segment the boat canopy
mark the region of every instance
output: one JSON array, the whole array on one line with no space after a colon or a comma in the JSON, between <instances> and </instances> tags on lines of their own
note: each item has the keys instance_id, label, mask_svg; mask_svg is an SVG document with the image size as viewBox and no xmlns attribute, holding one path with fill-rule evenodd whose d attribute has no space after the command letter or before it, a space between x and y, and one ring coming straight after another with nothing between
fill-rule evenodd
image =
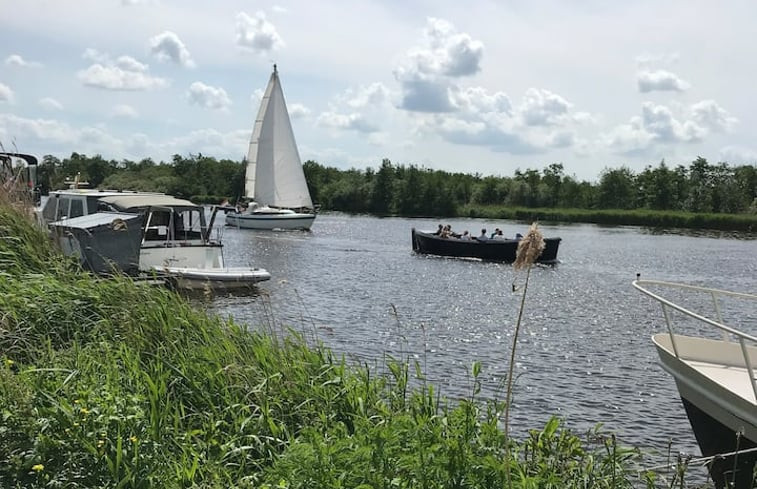
<instances>
[{"instance_id":1,"label":"boat canopy","mask_svg":"<svg viewBox=\"0 0 757 489\"><path fill-rule=\"evenodd\" d=\"M123 222L140 219L140 215L138 214L111 212L99 212L92 214L70 218L51 223L52 226L57 226L71 228L86 229L104 225L110 225L119 220Z\"/></svg>"},{"instance_id":2,"label":"boat canopy","mask_svg":"<svg viewBox=\"0 0 757 489\"><path fill-rule=\"evenodd\" d=\"M190 208L194 209L202 207L184 199L179 199L173 196L158 194L152 195L120 195L104 197L99 200L121 210L129 210L141 208L156 207L185 208Z\"/></svg>"}]
</instances>

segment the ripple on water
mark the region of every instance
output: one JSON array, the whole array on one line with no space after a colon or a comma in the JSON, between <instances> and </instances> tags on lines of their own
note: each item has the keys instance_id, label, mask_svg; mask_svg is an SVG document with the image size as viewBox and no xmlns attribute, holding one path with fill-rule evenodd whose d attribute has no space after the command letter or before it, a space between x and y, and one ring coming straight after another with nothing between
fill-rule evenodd
<instances>
[{"instance_id":1,"label":"ripple on water","mask_svg":"<svg viewBox=\"0 0 757 489\"><path fill-rule=\"evenodd\" d=\"M472 393L471 366L474 361L482 362L482 397L503 399L509 355L525 276L508 265L414 255L410 248L410 228L434 229L438 223L429 220L389 219L329 214L318 216L311 232L257 232L226 228L224 236L228 266L253 264L270 270L273 279L260 287L268 293L250 299L220 298L209 307L251 325L259 324L261 315L272 312L276 323L311 332L336 352L378 368L385 354L418 359L429 377L449 398L466 397ZM700 284L741 291L757 290L757 262L754 258L754 241L707 236L655 235L637 227L542 226L545 236L562 236L559 266L532 269L518 346L512 425L519 434L544 424L553 413L562 416L570 427L582 432L600 423L619 434L621 440L664 453L672 439L673 451L698 452L673 380L660 368L650 337L663 329L659 307L630 286L635 276ZM510 221L448 220L454 229L502 228L511 235L527 226Z\"/></svg>"}]
</instances>

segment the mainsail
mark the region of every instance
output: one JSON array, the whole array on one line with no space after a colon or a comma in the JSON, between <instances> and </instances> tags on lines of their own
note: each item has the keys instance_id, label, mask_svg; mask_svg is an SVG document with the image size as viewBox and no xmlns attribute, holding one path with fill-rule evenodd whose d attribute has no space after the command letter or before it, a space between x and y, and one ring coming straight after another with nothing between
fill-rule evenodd
<instances>
[{"instance_id":1,"label":"mainsail","mask_svg":"<svg viewBox=\"0 0 757 489\"><path fill-rule=\"evenodd\" d=\"M276 64L263 97L254 126L247 157L245 189L246 196L261 205L282 208L312 208L313 204L309 193L276 67Z\"/></svg>"}]
</instances>

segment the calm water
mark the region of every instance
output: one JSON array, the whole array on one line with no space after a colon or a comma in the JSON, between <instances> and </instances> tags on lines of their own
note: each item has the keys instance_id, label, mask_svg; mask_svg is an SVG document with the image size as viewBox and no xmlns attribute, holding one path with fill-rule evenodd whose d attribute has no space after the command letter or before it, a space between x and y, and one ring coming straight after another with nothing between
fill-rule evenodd
<instances>
[{"instance_id":1,"label":"calm water","mask_svg":"<svg viewBox=\"0 0 757 489\"><path fill-rule=\"evenodd\" d=\"M387 354L415 357L445 396L455 398L471 395L470 367L474 361L482 362L483 396L504 398L503 385L521 293L512 293L512 283L522 286L525 276L508 265L414 255L411 249L410 228L435 229L439 221L326 214L318 217L311 232L262 232L223 227L227 265L259 265L271 272L273 279L261 286L261 296L217 298L207 305L213 311L256 327L267 310L272 312L276 322L307 332L347 358L374 366ZM533 269L517 353L518 377L514 393L513 425L517 431L540 427L553 413L562 416L573 429L582 430L601 422L628 443L664 452L672 439L674 450L699 453L672 378L660 368L650 336L665 329L659 306L630 286L638 272L644 278L678 281L752 293L757 292L757 240L724 236L656 234L639 227L602 227L591 225L542 225L544 236L562 236L558 267ZM502 228L507 236L525 232L527 225L508 221L447 220L457 231ZM753 334L757 331L756 311L742 311L747 317Z\"/></svg>"}]
</instances>

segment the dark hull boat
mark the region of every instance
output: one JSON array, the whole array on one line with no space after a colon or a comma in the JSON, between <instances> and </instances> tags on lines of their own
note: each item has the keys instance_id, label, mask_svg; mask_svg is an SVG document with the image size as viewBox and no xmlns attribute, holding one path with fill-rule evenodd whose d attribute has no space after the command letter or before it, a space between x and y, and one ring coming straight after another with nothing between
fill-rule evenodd
<instances>
[{"instance_id":1,"label":"dark hull boat","mask_svg":"<svg viewBox=\"0 0 757 489\"><path fill-rule=\"evenodd\" d=\"M512 239L492 239L481 241L474 239L465 240L453 237L445 238L426 232L418 231L413 228L411 233L413 250L418 253L455 257L476 258L488 261L496 261L510 263L515 262L517 247L520 240ZM545 247L537 262L544 264L554 264L558 262L557 255L561 238L545 238Z\"/></svg>"},{"instance_id":2,"label":"dark hull boat","mask_svg":"<svg viewBox=\"0 0 757 489\"><path fill-rule=\"evenodd\" d=\"M711 458L709 465L710 474L717 488L750 489L757 487L754 472L757 455L757 380L754 373L757 368L757 337L739 330L739 326L751 326L749 315L729 318L726 326L720 312L744 307L750 310L750 304L757 304L757 295L727 291L703 287L649 280L636 280L633 284L638 290L661 303L667 332L655 334L652 339L657 349L662 366L675 380L682 402L703 455ZM693 319L698 327L696 336L680 334L676 330L683 329L678 323L690 325ZM694 306L699 311L708 303L714 307L709 315L687 309ZM696 331L690 327L685 331Z\"/></svg>"}]
</instances>

